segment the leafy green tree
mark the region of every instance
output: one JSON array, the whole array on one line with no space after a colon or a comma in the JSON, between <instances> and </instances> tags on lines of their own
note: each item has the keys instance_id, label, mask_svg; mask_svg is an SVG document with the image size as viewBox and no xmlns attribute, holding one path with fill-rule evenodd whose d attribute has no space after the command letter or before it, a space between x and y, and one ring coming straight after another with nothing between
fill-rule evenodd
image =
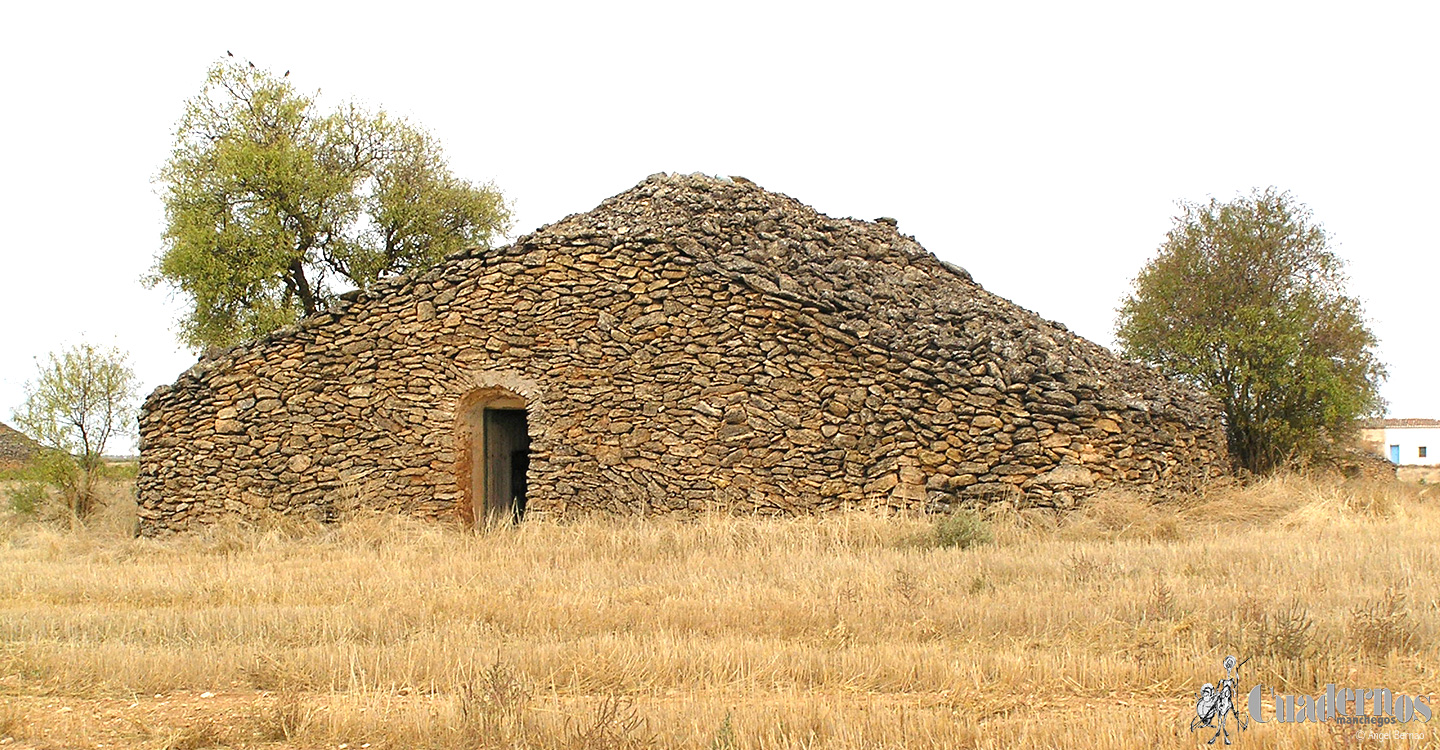
<instances>
[{"instance_id":1,"label":"leafy green tree","mask_svg":"<svg viewBox=\"0 0 1440 750\"><path fill-rule=\"evenodd\" d=\"M434 137L404 121L347 104L327 114L319 111L313 97L296 92L287 79L227 57L210 69L203 93L187 102L173 152L160 176L167 218L164 247L146 283L170 285L193 303L180 325L183 340L193 347L226 346L253 339L327 308L337 292L349 287L366 288L381 278L431 265L447 254L466 247L485 246L508 229L511 211L494 185L475 185L452 174Z\"/></svg>"},{"instance_id":2,"label":"leafy green tree","mask_svg":"<svg viewBox=\"0 0 1440 750\"><path fill-rule=\"evenodd\" d=\"M33 499L35 487L47 485L57 491L72 519L82 520L98 506L97 485L104 472L103 454L113 437L132 433L135 426L137 380L127 361L127 356L115 348L103 349L85 343L49 356L48 363L39 366L38 378L26 384L24 403L12 414L16 425L44 448L34 459L34 484L26 490Z\"/></svg>"},{"instance_id":3,"label":"leafy green tree","mask_svg":"<svg viewBox=\"0 0 1440 750\"><path fill-rule=\"evenodd\" d=\"M1186 203L1155 257L1143 268L1119 311L1116 337L1125 355L1153 364L1169 375L1204 387L1223 404L1229 448L1241 467L1265 474L1291 461L1306 461L1322 453L1330 442L1353 430L1355 419L1384 411L1378 388L1386 373L1375 351L1377 340L1367 326L1360 301L1346 293L1343 261L1329 249L1329 236L1290 194L1270 188L1228 202Z\"/></svg>"}]
</instances>

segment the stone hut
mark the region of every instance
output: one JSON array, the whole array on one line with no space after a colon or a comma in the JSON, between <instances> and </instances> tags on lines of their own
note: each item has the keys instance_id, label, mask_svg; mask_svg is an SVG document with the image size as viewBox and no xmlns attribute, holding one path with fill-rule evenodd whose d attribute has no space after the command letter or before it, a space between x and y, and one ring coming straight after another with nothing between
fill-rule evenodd
<instances>
[{"instance_id":1,"label":"stone hut","mask_svg":"<svg viewBox=\"0 0 1440 750\"><path fill-rule=\"evenodd\" d=\"M874 506L937 510L956 504L1004 503L1063 508L1114 484L1156 491L1189 488L1229 468L1219 411L1205 395L1160 376L980 288L963 269L936 259L889 220L836 219L740 178L655 175L587 213L572 215L502 248L456 254L419 275L390 279L293 328L204 358L176 381L151 393L142 412L138 490L142 533L182 530L226 516L280 511L329 519L355 508L373 508L467 523L601 511L630 514L718 511L785 514Z\"/></svg>"}]
</instances>

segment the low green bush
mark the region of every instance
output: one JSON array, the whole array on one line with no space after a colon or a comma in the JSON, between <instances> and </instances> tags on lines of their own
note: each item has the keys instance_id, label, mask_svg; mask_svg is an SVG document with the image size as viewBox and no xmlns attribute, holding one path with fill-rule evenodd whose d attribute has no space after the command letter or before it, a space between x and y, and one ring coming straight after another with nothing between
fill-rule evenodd
<instances>
[{"instance_id":1,"label":"low green bush","mask_svg":"<svg viewBox=\"0 0 1440 750\"><path fill-rule=\"evenodd\" d=\"M956 547L964 549L993 542L993 535L988 524L981 514L974 510L961 508L944 516L935 524L935 543L941 547Z\"/></svg>"}]
</instances>

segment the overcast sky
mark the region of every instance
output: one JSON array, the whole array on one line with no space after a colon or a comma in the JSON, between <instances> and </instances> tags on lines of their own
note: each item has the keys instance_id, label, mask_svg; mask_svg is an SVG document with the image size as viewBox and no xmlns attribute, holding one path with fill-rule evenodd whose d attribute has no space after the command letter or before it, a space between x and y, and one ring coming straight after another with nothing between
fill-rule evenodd
<instances>
[{"instance_id":1,"label":"overcast sky","mask_svg":"<svg viewBox=\"0 0 1440 750\"><path fill-rule=\"evenodd\" d=\"M146 392L175 378L195 360L173 333L181 302L139 284L159 248L164 214L153 179L167 156L184 100L200 92L207 68L228 50L281 74L328 106L350 98L407 118L439 136L459 176L496 183L515 203L518 234L593 206L657 171L742 175L834 216L891 217L932 252L969 270L983 286L1105 345L1111 345L1115 308L1172 223L1176 200L1224 199L1270 184L1292 192L1332 234L1349 267L1352 292L1364 300L1392 376L1384 388L1392 416L1440 417L1436 380L1437 180L1438 4L1430 3L1110 3L794 4L771 2L700 5L680 3L333 3L18 4L7 10L0 41L5 161L1 183L0 420L9 421L40 356L83 339L128 350Z\"/></svg>"}]
</instances>

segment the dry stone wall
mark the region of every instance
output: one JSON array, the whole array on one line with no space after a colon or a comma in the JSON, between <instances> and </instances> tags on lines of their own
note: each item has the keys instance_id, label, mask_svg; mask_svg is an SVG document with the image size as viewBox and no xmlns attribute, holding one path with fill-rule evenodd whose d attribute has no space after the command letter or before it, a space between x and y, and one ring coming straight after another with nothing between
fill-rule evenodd
<instances>
[{"instance_id":1,"label":"dry stone wall","mask_svg":"<svg viewBox=\"0 0 1440 750\"><path fill-rule=\"evenodd\" d=\"M656 175L588 213L569 217L499 249L463 253L414 278L392 280L298 326L206 359L148 398L141 418L140 515L143 534L181 530L228 515L252 516L273 511L331 518L361 506L437 518L471 519L460 412L474 393L503 392L525 399L529 423L528 512L557 516L596 510L637 514L717 510L790 514L870 505L938 509L962 502L1066 507L1107 486L1122 485L1161 491L1192 487L1228 469L1218 410L1204 395L1159 376L983 290L962 270L939 261L889 222L834 219L741 179Z\"/></svg>"}]
</instances>

